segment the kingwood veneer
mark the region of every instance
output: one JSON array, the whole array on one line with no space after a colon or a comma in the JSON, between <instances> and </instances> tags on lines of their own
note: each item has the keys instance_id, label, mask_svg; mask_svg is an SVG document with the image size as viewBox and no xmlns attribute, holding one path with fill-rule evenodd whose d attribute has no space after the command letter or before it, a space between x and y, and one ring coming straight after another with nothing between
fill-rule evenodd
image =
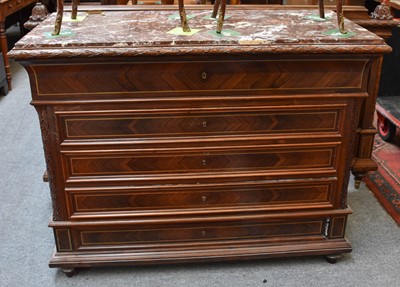
<instances>
[{"instance_id":1,"label":"kingwood veneer","mask_svg":"<svg viewBox=\"0 0 400 287\"><path fill-rule=\"evenodd\" d=\"M391 51L381 38L346 20L346 29L357 34L346 39L325 35L325 31L336 28L336 21L315 22L302 18L312 11L292 10L233 10L223 29L234 29L240 36L214 36L206 31L215 24L202 18L210 12L197 10L190 26L203 30L192 36L176 36L165 33L180 24L167 18L176 11L158 9L154 11L118 11L88 16L84 21L64 24L75 35L67 37L45 38L43 32L51 32L54 15L18 43L10 55L26 66L31 82L33 103L39 114L53 206L53 217L50 225L54 230L56 248L49 267L62 267L70 276L76 267L127 264L150 264L313 255L325 255L333 263L341 253L352 251L345 234L346 218L351 212L347 205L346 197L350 171L367 171L369 163L358 169L360 162L371 163L370 152L373 136L370 113L374 106L383 52Z\"/></svg>"}]
</instances>

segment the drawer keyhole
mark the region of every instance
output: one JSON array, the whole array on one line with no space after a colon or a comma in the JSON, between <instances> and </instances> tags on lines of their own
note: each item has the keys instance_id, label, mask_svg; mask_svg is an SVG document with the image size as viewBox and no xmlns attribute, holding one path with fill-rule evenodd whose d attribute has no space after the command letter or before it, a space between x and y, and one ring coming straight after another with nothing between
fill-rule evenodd
<instances>
[{"instance_id":1,"label":"drawer keyhole","mask_svg":"<svg viewBox=\"0 0 400 287\"><path fill-rule=\"evenodd\" d=\"M204 128L208 127L207 126L207 122L206 121L202 122L203 129Z\"/></svg>"},{"instance_id":2,"label":"drawer keyhole","mask_svg":"<svg viewBox=\"0 0 400 287\"><path fill-rule=\"evenodd\" d=\"M207 197L206 196L202 196L201 198L203 202L206 202L207 201Z\"/></svg>"},{"instance_id":3,"label":"drawer keyhole","mask_svg":"<svg viewBox=\"0 0 400 287\"><path fill-rule=\"evenodd\" d=\"M204 72L202 74L202 79L206 80L205 79L207 78L207 74L208 73Z\"/></svg>"},{"instance_id":4,"label":"drawer keyhole","mask_svg":"<svg viewBox=\"0 0 400 287\"><path fill-rule=\"evenodd\" d=\"M206 231L203 230L201 233L204 238L206 235Z\"/></svg>"},{"instance_id":5,"label":"drawer keyhole","mask_svg":"<svg viewBox=\"0 0 400 287\"><path fill-rule=\"evenodd\" d=\"M202 165L205 166L207 164L206 159L203 159L202 161Z\"/></svg>"}]
</instances>

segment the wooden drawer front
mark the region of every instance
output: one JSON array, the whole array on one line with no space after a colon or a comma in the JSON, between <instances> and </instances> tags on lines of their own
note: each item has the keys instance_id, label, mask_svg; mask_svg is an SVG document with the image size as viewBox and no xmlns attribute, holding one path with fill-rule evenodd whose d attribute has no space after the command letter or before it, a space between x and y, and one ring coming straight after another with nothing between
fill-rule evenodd
<instances>
[{"instance_id":1,"label":"wooden drawer front","mask_svg":"<svg viewBox=\"0 0 400 287\"><path fill-rule=\"evenodd\" d=\"M138 175L168 173L183 173L215 171L221 172L228 171L277 169L275 170L287 169L322 168L333 167L333 155L336 154L336 146L331 147L302 149L291 148L287 150L266 150L238 151L214 152L193 153L185 154L177 152L164 154L138 153L125 152L120 154L115 153L111 154L103 154L101 153L84 155L66 154L65 159L67 163L70 177L93 176L134 175Z\"/></svg>"},{"instance_id":2,"label":"wooden drawer front","mask_svg":"<svg viewBox=\"0 0 400 287\"><path fill-rule=\"evenodd\" d=\"M154 210L169 209L222 207L259 206L269 207L272 209L293 209L297 206L304 208L304 204L321 205L325 207L332 207L331 201L332 191L335 186L334 182L320 181L313 183L309 182L305 183L300 181L292 184L278 184L250 185L229 187L229 185L222 187L209 186L200 188L195 185L191 185L184 188L178 186L170 187L161 187L144 189L137 188L92 190L88 191L76 189L66 189L70 195L72 203L74 215L91 212L106 212Z\"/></svg>"},{"instance_id":3,"label":"wooden drawer front","mask_svg":"<svg viewBox=\"0 0 400 287\"><path fill-rule=\"evenodd\" d=\"M306 59L297 61L292 59L290 60L262 61L180 62L143 63L77 64L55 65L35 65L31 67L35 72L38 95L67 95L104 94L111 95L116 93L155 92L173 91L180 92L205 91L256 90L286 90L335 89L362 88L365 68L367 60L342 60L318 59L314 60Z\"/></svg>"},{"instance_id":4,"label":"wooden drawer front","mask_svg":"<svg viewBox=\"0 0 400 287\"><path fill-rule=\"evenodd\" d=\"M220 135L255 133L276 133L305 132L337 132L340 113L340 109L315 107L313 110L309 109L289 111L256 111L252 113L229 112L216 114L210 114L204 113L197 115L195 111L188 111L184 114L169 114L132 116L128 114L120 115L76 116L77 115L60 116L64 132L63 138L72 140L104 138L133 138L179 136Z\"/></svg>"},{"instance_id":5,"label":"wooden drawer front","mask_svg":"<svg viewBox=\"0 0 400 287\"><path fill-rule=\"evenodd\" d=\"M123 229L115 230L82 230L80 233L80 246L85 247L107 245L120 245L137 244L139 245L157 243L156 244L180 242L190 242L224 240L235 240L255 238L262 238L288 236L317 235L321 235L323 230L323 220L313 219L315 220L306 220L298 222L258 223L232 224L226 223L216 224L211 226L203 225L199 225L187 227L181 224L180 227L163 227L152 229L127 227Z\"/></svg>"}]
</instances>

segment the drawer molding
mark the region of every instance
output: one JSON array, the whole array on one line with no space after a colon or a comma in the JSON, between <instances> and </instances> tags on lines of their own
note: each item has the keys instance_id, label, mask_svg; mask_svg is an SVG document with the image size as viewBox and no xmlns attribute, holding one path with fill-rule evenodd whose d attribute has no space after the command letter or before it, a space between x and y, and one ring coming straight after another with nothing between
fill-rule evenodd
<instances>
[{"instance_id":1,"label":"drawer molding","mask_svg":"<svg viewBox=\"0 0 400 287\"><path fill-rule=\"evenodd\" d=\"M212 240L216 241L233 239L236 240L256 238L265 238L277 236L282 237L288 236L317 235L321 235L323 230L323 220L317 221L305 221L270 223L264 223L245 225L218 225L194 227L167 228L131 229L80 231L80 246L86 246L95 245L99 246L106 245L116 245L154 243L162 244L172 242L178 243L181 242L191 242ZM302 232L290 232L301 225ZM147 237L154 238L150 240L146 240ZM113 241L117 239L122 239L122 241ZM94 241L100 237L99 242ZM220 231L224 234L219 235Z\"/></svg>"},{"instance_id":2,"label":"drawer molding","mask_svg":"<svg viewBox=\"0 0 400 287\"><path fill-rule=\"evenodd\" d=\"M156 116L120 116L112 115L108 117L95 116L89 117L61 117L60 119L64 124L65 134L63 138L69 140L106 138L123 138L130 137L135 138L181 136L209 135L250 134L260 133L321 132L338 132L338 117L341 110L333 110L324 112L319 111L301 112L279 112L274 113L268 112L247 114L243 113L239 114L225 113L210 115L169 115L154 117Z\"/></svg>"},{"instance_id":3,"label":"drawer molding","mask_svg":"<svg viewBox=\"0 0 400 287\"><path fill-rule=\"evenodd\" d=\"M336 181L322 181L318 183L306 183L294 180L292 184L279 183L249 184L245 186L233 186L225 185L224 187L191 185L185 188L175 185L168 188L156 187L146 189L142 188L106 189L93 189L89 190L74 188L67 188L66 193L70 199L72 208L71 214L76 218L80 215L88 217L92 214L99 216L103 213L104 217L113 213L116 217L121 211L125 217L132 212L131 216L138 216L151 213L173 213L183 210L195 212L197 209L206 210L233 208L262 208L266 210L277 210L324 207L333 207L333 189L336 188Z\"/></svg>"},{"instance_id":4,"label":"drawer molding","mask_svg":"<svg viewBox=\"0 0 400 287\"><path fill-rule=\"evenodd\" d=\"M65 178L75 177L94 176L139 176L166 173L170 174L181 173L210 172L214 170L221 172L235 171L264 170L281 170L296 169L319 168L330 168L334 167L334 159L333 155L337 153L337 146L322 148L291 148L291 150L278 149L274 149L243 151L238 150L215 152L208 151L182 154L169 152L165 154L138 153L129 153L125 150L124 155L116 153L112 154L101 154L101 153L82 155L64 154L64 160L68 169L68 173Z\"/></svg>"},{"instance_id":5,"label":"drawer molding","mask_svg":"<svg viewBox=\"0 0 400 287\"><path fill-rule=\"evenodd\" d=\"M218 61L187 62L183 61L148 63L134 63L128 62L108 63L66 63L62 65L36 64L31 66L37 90L37 96L73 96L98 95L115 96L124 94L131 95L147 92L159 94L167 92L182 93L188 92L195 93L215 91L223 92L238 91L275 91L308 91L313 90L317 91L328 90L345 91L351 89L360 91L366 88L366 72L369 62L365 59L315 59L291 60L279 59L281 60L247 61ZM201 76L205 70L209 76L205 82ZM57 77L61 72L65 76L61 78ZM78 84L81 91L75 91ZM49 84L57 81L57 86ZM102 72L92 73L96 70Z\"/></svg>"},{"instance_id":6,"label":"drawer molding","mask_svg":"<svg viewBox=\"0 0 400 287\"><path fill-rule=\"evenodd\" d=\"M113 219L112 224L115 228L119 228L122 226L144 226L162 224L188 224L224 222L236 222L274 220L288 219L289 220L299 218L300 214L304 218L319 218L341 216L346 216L352 213L352 209L348 208L342 209L310 210L302 210L295 212L285 210L281 212L272 212L268 213L260 212L251 213L247 212L233 212L230 214L213 214L193 216L189 217L185 213L172 216L168 215L160 215L152 217L148 217L128 219L127 218L114 220ZM49 227L58 228L75 228L80 229L88 227L104 228L110 225L110 220L100 219L99 220L71 221L50 221Z\"/></svg>"}]
</instances>

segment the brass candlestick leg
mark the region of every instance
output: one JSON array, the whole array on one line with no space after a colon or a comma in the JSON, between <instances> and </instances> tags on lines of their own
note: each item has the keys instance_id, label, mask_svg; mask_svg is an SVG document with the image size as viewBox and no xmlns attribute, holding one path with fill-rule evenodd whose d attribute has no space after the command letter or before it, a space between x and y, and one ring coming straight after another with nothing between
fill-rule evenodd
<instances>
[{"instance_id":1,"label":"brass candlestick leg","mask_svg":"<svg viewBox=\"0 0 400 287\"><path fill-rule=\"evenodd\" d=\"M188 24L186 14L184 7L184 5L183 0L179 0L178 4L179 6L179 14L182 28L184 32L189 32L191 31Z\"/></svg>"},{"instance_id":2,"label":"brass candlestick leg","mask_svg":"<svg viewBox=\"0 0 400 287\"><path fill-rule=\"evenodd\" d=\"M323 19L325 18L324 7L324 0L320 0L318 1L319 7L319 17Z\"/></svg>"},{"instance_id":3,"label":"brass candlestick leg","mask_svg":"<svg viewBox=\"0 0 400 287\"><path fill-rule=\"evenodd\" d=\"M345 31L344 24L343 6L343 0L337 0L336 5L336 10L338 22L339 30L341 34L346 34L347 32Z\"/></svg>"},{"instance_id":4,"label":"brass candlestick leg","mask_svg":"<svg viewBox=\"0 0 400 287\"><path fill-rule=\"evenodd\" d=\"M186 13L184 9L180 14L182 26L183 31L185 32L189 32L192 30L189 27L186 16Z\"/></svg>"},{"instance_id":5,"label":"brass candlestick leg","mask_svg":"<svg viewBox=\"0 0 400 287\"><path fill-rule=\"evenodd\" d=\"M55 23L54 30L52 33L53 36L58 35L59 35L61 28L62 23L63 13L64 0L57 0L57 13Z\"/></svg>"},{"instance_id":6,"label":"brass candlestick leg","mask_svg":"<svg viewBox=\"0 0 400 287\"><path fill-rule=\"evenodd\" d=\"M217 25L217 29L216 31L217 33L221 33L222 31L224 20L226 8L226 0L222 0L222 4L220 8L218 21Z\"/></svg>"},{"instance_id":7,"label":"brass candlestick leg","mask_svg":"<svg viewBox=\"0 0 400 287\"><path fill-rule=\"evenodd\" d=\"M72 0L72 6L71 19L76 19L77 17L77 12L78 6L80 2L80 0Z\"/></svg>"},{"instance_id":8,"label":"brass candlestick leg","mask_svg":"<svg viewBox=\"0 0 400 287\"><path fill-rule=\"evenodd\" d=\"M215 0L215 1L212 14L211 17L212 18L216 18L217 14L221 1L222 0Z\"/></svg>"},{"instance_id":9,"label":"brass candlestick leg","mask_svg":"<svg viewBox=\"0 0 400 287\"><path fill-rule=\"evenodd\" d=\"M339 16L340 20L339 21L339 30L341 34L346 34L347 32L346 30L345 32L344 21L344 16L342 11L341 14Z\"/></svg>"}]
</instances>

